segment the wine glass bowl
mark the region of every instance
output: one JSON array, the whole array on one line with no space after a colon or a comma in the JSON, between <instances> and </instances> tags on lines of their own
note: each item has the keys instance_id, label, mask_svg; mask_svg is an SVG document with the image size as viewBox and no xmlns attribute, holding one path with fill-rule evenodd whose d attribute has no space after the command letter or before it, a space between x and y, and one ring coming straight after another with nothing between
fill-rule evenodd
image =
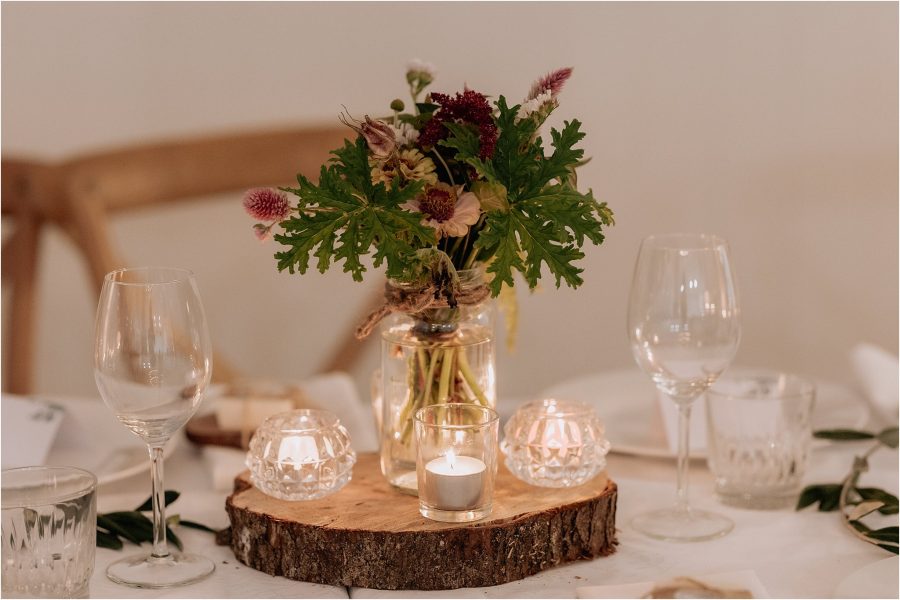
<instances>
[{"instance_id":1,"label":"wine glass bowl","mask_svg":"<svg viewBox=\"0 0 900 600\"><path fill-rule=\"evenodd\" d=\"M657 388L675 401L679 409L678 484L675 507L646 513L635 518L634 526L646 534L660 539L693 542L726 534L734 525L725 517L692 509L687 500L688 435L691 406L694 400L711 386L732 361L739 345L741 332L738 296L727 243L720 237L707 234L662 234L648 237L642 242L636 264L630 293L627 323L632 352L637 364L653 381Z\"/></svg>"},{"instance_id":2,"label":"wine glass bowl","mask_svg":"<svg viewBox=\"0 0 900 600\"><path fill-rule=\"evenodd\" d=\"M113 581L134 587L165 588L198 581L213 572L214 564L206 558L169 551L166 540L162 476L163 448L171 436L187 423L196 411L210 382L212 366L212 352L206 320L196 283L191 272L183 269L148 267L113 271L105 276L97 316L95 346L95 379L102 398L120 421L147 444L151 459L154 539L152 552L120 560L110 565L106 573Z\"/></svg>"}]
</instances>

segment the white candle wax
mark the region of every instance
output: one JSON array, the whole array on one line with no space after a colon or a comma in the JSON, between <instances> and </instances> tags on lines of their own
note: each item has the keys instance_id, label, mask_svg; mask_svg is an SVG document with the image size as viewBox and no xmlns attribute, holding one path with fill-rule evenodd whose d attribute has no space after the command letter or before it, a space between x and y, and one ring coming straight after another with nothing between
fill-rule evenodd
<instances>
[{"instance_id":1,"label":"white candle wax","mask_svg":"<svg viewBox=\"0 0 900 600\"><path fill-rule=\"evenodd\" d=\"M424 501L438 510L470 510L479 506L487 467L484 462L477 458L465 456L457 456L451 451L446 455L432 460L425 465Z\"/></svg>"}]
</instances>

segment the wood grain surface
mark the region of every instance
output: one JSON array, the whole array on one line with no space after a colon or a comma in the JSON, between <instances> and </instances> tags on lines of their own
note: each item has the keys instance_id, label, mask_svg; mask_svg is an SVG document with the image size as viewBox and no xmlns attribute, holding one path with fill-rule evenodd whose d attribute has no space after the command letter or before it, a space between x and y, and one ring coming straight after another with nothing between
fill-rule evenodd
<instances>
[{"instance_id":1,"label":"wood grain surface","mask_svg":"<svg viewBox=\"0 0 900 600\"><path fill-rule=\"evenodd\" d=\"M251 486L247 471L236 479L234 493L225 501L231 524L230 544L239 561L267 573L310 582L384 589L449 589L488 586L516 580L565 562L608 555L615 551L615 518L617 487L604 474L577 488L557 489L530 486L513 477L504 466L499 467L492 513L487 519L471 524L440 523L423 518L418 511L418 499L395 491L381 475L377 454L362 454L354 469L353 480L343 489L329 497L307 502L290 502L269 497Z\"/></svg>"}]
</instances>

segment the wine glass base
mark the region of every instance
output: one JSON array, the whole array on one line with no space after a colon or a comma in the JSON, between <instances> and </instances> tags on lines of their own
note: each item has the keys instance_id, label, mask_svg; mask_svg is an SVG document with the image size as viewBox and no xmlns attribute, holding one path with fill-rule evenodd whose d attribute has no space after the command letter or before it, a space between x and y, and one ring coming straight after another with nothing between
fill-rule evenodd
<instances>
[{"instance_id":1,"label":"wine glass base","mask_svg":"<svg viewBox=\"0 0 900 600\"><path fill-rule=\"evenodd\" d=\"M659 540L675 542L694 542L714 539L725 535L733 529L734 523L726 517L712 512L694 509L687 509L665 508L651 511L637 515L632 521L632 525L635 529L648 536Z\"/></svg>"},{"instance_id":2,"label":"wine glass base","mask_svg":"<svg viewBox=\"0 0 900 600\"><path fill-rule=\"evenodd\" d=\"M209 559L193 554L173 553L166 557L155 557L148 553L129 556L113 563L107 569L107 577L115 583L137 588L148 588L155 589L175 587L195 583L209 576L215 569L215 564Z\"/></svg>"}]
</instances>

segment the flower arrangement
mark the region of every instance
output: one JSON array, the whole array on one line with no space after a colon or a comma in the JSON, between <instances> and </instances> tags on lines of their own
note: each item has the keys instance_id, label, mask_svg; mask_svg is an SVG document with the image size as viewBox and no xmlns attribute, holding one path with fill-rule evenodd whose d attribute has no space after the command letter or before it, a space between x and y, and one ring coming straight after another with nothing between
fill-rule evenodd
<instances>
[{"instance_id":1,"label":"flower arrangement","mask_svg":"<svg viewBox=\"0 0 900 600\"><path fill-rule=\"evenodd\" d=\"M408 316L406 324L386 327L383 333L381 387L374 400L381 401L381 466L391 484L412 491L416 484L413 418L419 407L457 401L493 406L496 400L490 315L485 300L492 296L508 298L517 272L533 290L546 267L559 288L562 282L574 288L582 283L579 261L585 241L602 244L604 227L614 224L612 211L590 193L577 190L576 169L585 162L577 144L584 138L579 120L566 121L560 130L551 129L549 149L540 134L541 127L558 105L558 98L573 69L559 69L535 81L523 102L511 106L502 94L492 104L486 95L468 88L454 94L425 92L434 79L434 68L416 60L405 73L411 98L410 111L399 98L390 103L391 115L374 119L367 116L360 120L343 113L340 120L355 133L321 169L317 184L299 174L297 188L257 188L244 195L245 210L260 222L253 226L261 240L272 236L284 248L275 254L279 270L306 273L313 259L321 273L337 262L359 282L366 270L362 258L370 254L375 267L387 265L386 305L372 313L356 334L365 338L382 318L392 312Z\"/></svg>"},{"instance_id":2,"label":"flower arrangement","mask_svg":"<svg viewBox=\"0 0 900 600\"><path fill-rule=\"evenodd\" d=\"M558 105L558 98L573 69L559 69L535 81L523 102L510 106L502 94L492 106L486 95L468 88L453 95L434 92L421 97L435 77L434 68L414 60L405 72L412 102L409 112L401 99L390 103L390 116L358 120L343 114L340 120L355 133L321 170L317 185L301 174L296 188L250 190L243 201L247 212L260 221L253 228L260 239L268 238L277 224L283 231L273 237L286 248L276 254L279 270L306 273L314 256L320 273L338 261L359 282L366 270L362 257L371 253L375 267L386 264L388 278L431 288L453 305L459 288L458 271L486 264L491 296L499 295L502 287L514 285L514 271L522 274L530 289L536 287L544 264L556 281L575 288L582 283L582 269L573 264L584 256L581 249L586 239L595 244L604 242L603 227L614 224L612 211L588 192L577 191L576 168L583 164L583 150L574 147L584 138L579 120L566 121L562 129L550 131L550 153L539 134L541 126ZM297 197L293 207L286 193Z\"/></svg>"}]
</instances>

